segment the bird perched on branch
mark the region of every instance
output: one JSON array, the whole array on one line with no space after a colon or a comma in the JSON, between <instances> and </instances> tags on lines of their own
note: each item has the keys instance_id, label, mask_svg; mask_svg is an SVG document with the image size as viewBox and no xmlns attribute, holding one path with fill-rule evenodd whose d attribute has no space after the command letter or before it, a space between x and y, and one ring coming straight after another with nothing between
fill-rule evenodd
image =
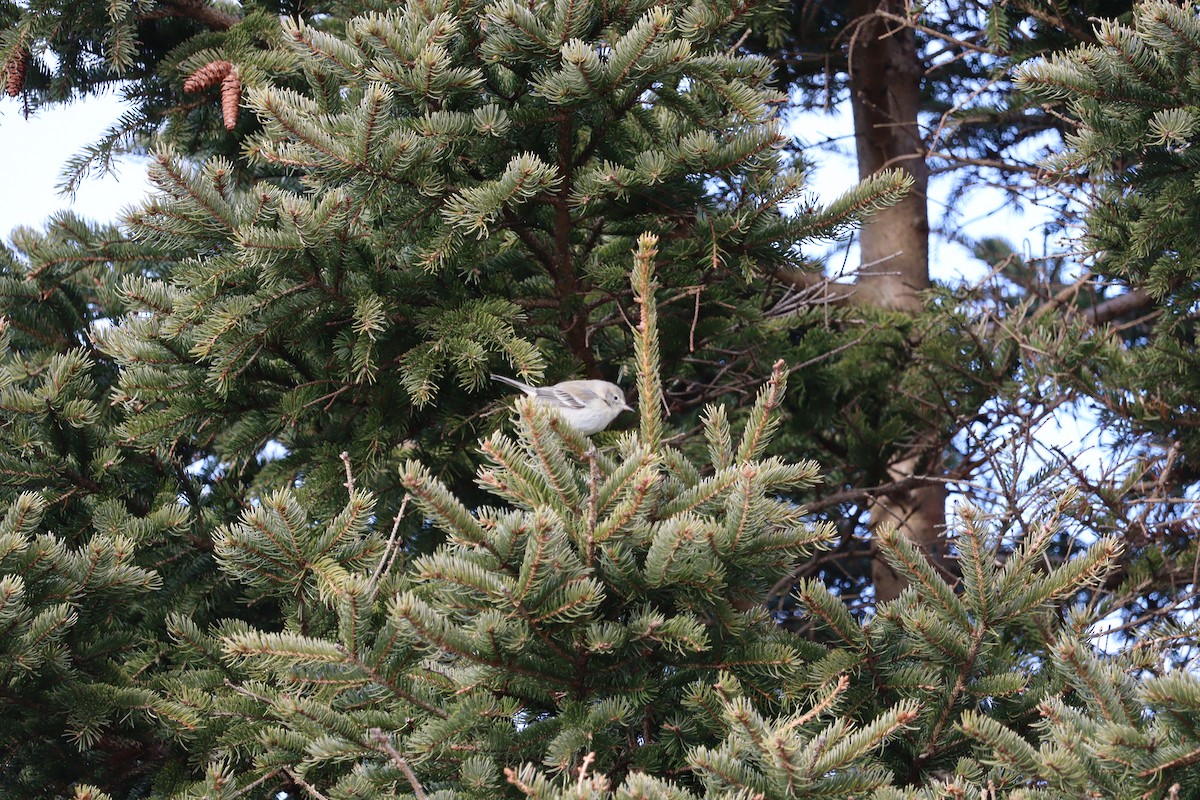
<instances>
[{"instance_id":1,"label":"bird perched on branch","mask_svg":"<svg viewBox=\"0 0 1200 800\"><path fill-rule=\"evenodd\" d=\"M571 380L545 387L533 387L509 377L492 374L492 379L515 387L541 403L557 410L566 422L583 434L589 436L603 430L623 411L634 411L626 402L622 390L615 384L599 380Z\"/></svg>"}]
</instances>

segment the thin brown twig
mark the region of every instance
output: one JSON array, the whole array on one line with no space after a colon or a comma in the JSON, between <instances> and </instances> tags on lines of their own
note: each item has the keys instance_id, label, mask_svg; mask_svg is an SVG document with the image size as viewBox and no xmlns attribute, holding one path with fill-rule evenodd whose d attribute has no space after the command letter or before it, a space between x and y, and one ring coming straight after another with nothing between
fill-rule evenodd
<instances>
[{"instance_id":1,"label":"thin brown twig","mask_svg":"<svg viewBox=\"0 0 1200 800\"><path fill-rule=\"evenodd\" d=\"M401 505L395 516L388 541L378 563L369 580L369 587L373 590L380 578L389 572L400 549L397 544L399 525L406 511L411 496L406 494L402 501Z\"/></svg>"},{"instance_id":2,"label":"thin brown twig","mask_svg":"<svg viewBox=\"0 0 1200 800\"><path fill-rule=\"evenodd\" d=\"M236 798L244 796L262 784L279 776L284 770L274 770L264 775L242 788L234 792L231 797Z\"/></svg>"},{"instance_id":3,"label":"thin brown twig","mask_svg":"<svg viewBox=\"0 0 1200 800\"><path fill-rule=\"evenodd\" d=\"M415 795L418 800L428 800L422 785L406 760L400 755L384 732L380 729L376 728L370 731L371 738L379 744L392 761L405 775Z\"/></svg>"},{"instance_id":4,"label":"thin brown twig","mask_svg":"<svg viewBox=\"0 0 1200 800\"><path fill-rule=\"evenodd\" d=\"M588 770L595 759L595 751L589 751L584 757L580 766L579 770L578 785L582 797L585 781L587 777Z\"/></svg>"},{"instance_id":5,"label":"thin brown twig","mask_svg":"<svg viewBox=\"0 0 1200 800\"><path fill-rule=\"evenodd\" d=\"M346 478L344 485L347 489L349 495L353 495L355 491L355 483L352 472L352 467L349 455L347 451L342 451L339 456L344 465Z\"/></svg>"},{"instance_id":6,"label":"thin brown twig","mask_svg":"<svg viewBox=\"0 0 1200 800\"><path fill-rule=\"evenodd\" d=\"M290 779L302 788L309 794L319 800L329 800L326 796L290 769L285 769L284 771Z\"/></svg>"},{"instance_id":7,"label":"thin brown twig","mask_svg":"<svg viewBox=\"0 0 1200 800\"><path fill-rule=\"evenodd\" d=\"M701 285L696 287L694 294L695 300L693 316L691 326L689 332L689 352L695 352L695 332L697 327L700 310L700 296L704 287Z\"/></svg>"},{"instance_id":8,"label":"thin brown twig","mask_svg":"<svg viewBox=\"0 0 1200 800\"><path fill-rule=\"evenodd\" d=\"M730 46L727 51L727 56L732 57L746 40L752 32L752 28L747 27L737 41Z\"/></svg>"}]
</instances>

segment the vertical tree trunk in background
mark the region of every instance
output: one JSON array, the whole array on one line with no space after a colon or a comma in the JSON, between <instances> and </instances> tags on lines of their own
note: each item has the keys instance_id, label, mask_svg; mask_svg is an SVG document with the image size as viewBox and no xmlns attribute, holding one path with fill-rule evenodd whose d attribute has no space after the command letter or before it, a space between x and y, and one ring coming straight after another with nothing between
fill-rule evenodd
<instances>
[{"instance_id":1,"label":"vertical tree trunk in background","mask_svg":"<svg viewBox=\"0 0 1200 800\"><path fill-rule=\"evenodd\" d=\"M922 307L922 292L929 288L929 225L927 197L929 174L918 119L923 64L918 57L913 29L890 23L875 13L880 10L904 16L904 0L852 0L854 21L851 33L850 82L860 179L887 167L902 168L913 176L913 190L898 204L881 211L865 223L860 233L861 269L855 285L854 303L916 314ZM929 554L942 553L940 537L945 528L945 485L935 484L877 499L871 509L872 529L888 524L898 525L907 538ZM936 435L914 442L889 466L889 476L896 480L924 473L938 465L940 448ZM877 554L872 570L877 601L894 599L904 587L904 583Z\"/></svg>"},{"instance_id":2,"label":"vertical tree trunk in background","mask_svg":"<svg viewBox=\"0 0 1200 800\"><path fill-rule=\"evenodd\" d=\"M874 13L877 8L904 15L904 0L854 0L855 26L851 35L850 82L860 179L866 178L885 168L901 168L913 175L913 190L899 203L874 215L861 229L862 272L856 283L856 302L915 313L922 308L921 292L930 287L928 260L930 230L926 198L929 175L923 140L918 125L922 64L917 55L913 29L889 24Z\"/></svg>"}]
</instances>

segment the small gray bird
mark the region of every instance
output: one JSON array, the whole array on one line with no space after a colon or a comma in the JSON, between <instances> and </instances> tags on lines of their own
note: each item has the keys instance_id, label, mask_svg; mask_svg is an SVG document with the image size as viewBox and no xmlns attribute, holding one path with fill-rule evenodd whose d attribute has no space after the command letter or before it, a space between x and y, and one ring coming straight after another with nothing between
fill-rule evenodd
<instances>
[{"instance_id":1,"label":"small gray bird","mask_svg":"<svg viewBox=\"0 0 1200 800\"><path fill-rule=\"evenodd\" d=\"M603 430L623 411L634 411L626 403L622 389L613 383L597 380L570 380L546 387L533 387L514 379L499 375L491 374L492 379L515 387L539 402L556 409L567 422L583 434L589 436Z\"/></svg>"}]
</instances>

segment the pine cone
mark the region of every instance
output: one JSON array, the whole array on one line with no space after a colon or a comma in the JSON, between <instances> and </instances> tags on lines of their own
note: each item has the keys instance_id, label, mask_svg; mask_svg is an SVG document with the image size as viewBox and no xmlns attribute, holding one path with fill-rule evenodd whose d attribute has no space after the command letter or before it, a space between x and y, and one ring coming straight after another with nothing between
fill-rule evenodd
<instances>
[{"instance_id":1,"label":"pine cone","mask_svg":"<svg viewBox=\"0 0 1200 800\"><path fill-rule=\"evenodd\" d=\"M215 60L199 68L186 79L183 86L185 92L193 93L201 91L215 85L226 77L233 68L232 62L222 60Z\"/></svg>"},{"instance_id":2,"label":"pine cone","mask_svg":"<svg viewBox=\"0 0 1200 800\"><path fill-rule=\"evenodd\" d=\"M14 53L4 65L6 92L11 97L16 97L21 93L24 87L31 54L26 50L22 49Z\"/></svg>"},{"instance_id":3,"label":"pine cone","mask_svg":"<svg viewBox=\"0 0 1200 800\"><path fill-rule=\"evenodd\" d=\"M231 131L236 127L239 111L239 107L242 91L242 83L235 67L225 75L221 83L222 107L224 124L227 130Z\"/></svg>"}]
</instances>

